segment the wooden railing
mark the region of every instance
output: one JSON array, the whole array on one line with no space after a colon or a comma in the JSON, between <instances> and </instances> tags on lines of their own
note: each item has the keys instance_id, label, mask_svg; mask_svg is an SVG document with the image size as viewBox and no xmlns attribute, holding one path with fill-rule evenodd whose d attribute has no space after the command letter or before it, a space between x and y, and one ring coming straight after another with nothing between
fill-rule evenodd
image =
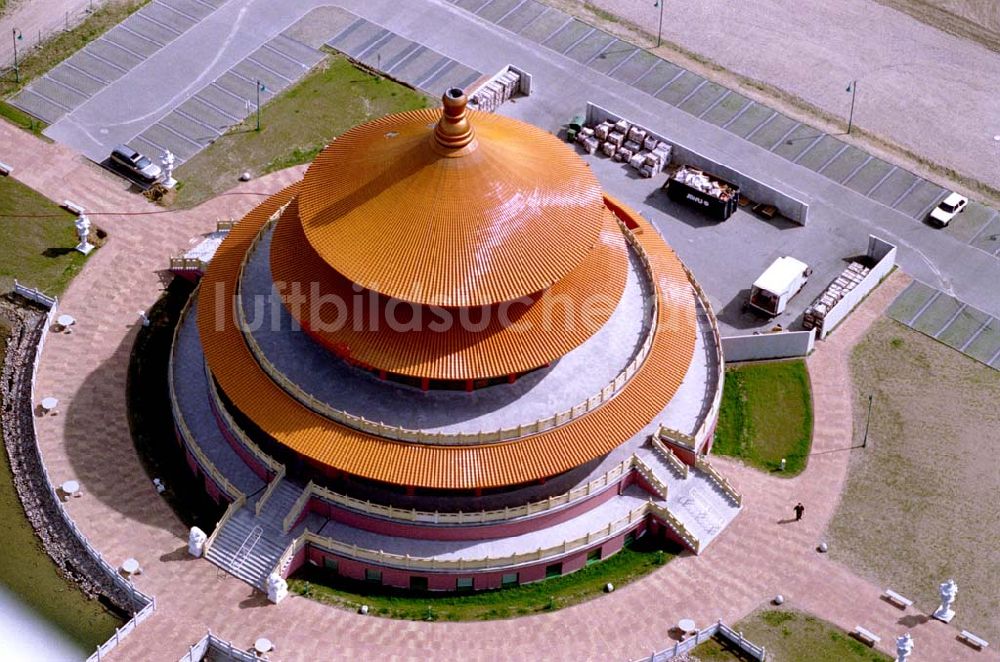
<instances>
[{"instance_id":1,"label":"wooden railing","mask_svg":"<svg viewBox=\"0 0 1000 662\"><path fill-rule=\"evenodd\" d=\"M699 455L696 459L695 467L707 474L732 501L738 506L742 507L742 496L728 480L718 472L716 468L705 458Z\"/></svg>"},{"instance_id":2,"label":"wooden railing","mask_svg":"<svg viewBox=\"0 0 1000 662\"><path fill-rule=\"evenodd\" d=\"M651 438L651 444L655 453L663 459L680 477L684 479L688 478L689 472L689 465L681 461L672 450L671 450L660 440L658 436L654 435Z\"/></svg>"},{"instance_id":3,"label":"wooden railing","mask_svg":"<svg viewBox=\"0 0 1000 662\"><path fill-rule=\"evenodd\" d=\"M236 296L237 319L248 347L263 370L288 393L309 409L323 416L358 430L393 440L436 445L475 445L501 442L543 432L555 428L595 410L618 394L639 370L649 353L656 330L658 305L656 298L651 308L649 326L645 339L636 354L621 372L598 393L571 408L548 417L512 427L493 430L460 433L428 432L372 421L336 408L317 398L289 379L268 359L252 334L244 330L251 327L247 321L243 297L243 274L262 237L275 223L277 214L263 225L244 255L240 266ZM619 225L638 256L650 282L654 282L652 268L641 245L619 219Z\"/></svg>"}]
</instances>

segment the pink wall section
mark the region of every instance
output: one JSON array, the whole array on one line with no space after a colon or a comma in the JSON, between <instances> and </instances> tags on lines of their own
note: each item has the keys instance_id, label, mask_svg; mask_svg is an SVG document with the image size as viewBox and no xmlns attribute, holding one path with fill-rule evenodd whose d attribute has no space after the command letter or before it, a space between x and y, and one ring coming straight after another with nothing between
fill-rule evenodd
<instances>
[{"instance_id":1,"label":"pink wall section","mask_svg":"<svg viewBox=\"0 0 1000 662\"><path fill-rule=\"evenodd\" d=\"M209 397L209 403L215 418L216 424L222 434L230 445L247 465L256 475L267 483L274 474L264 465L247 449L238 440L230 431L225 423L221 418L217 410L215 402Z\"/></svg>"},{"instance_id":2,"label":"pink wall section","mask_svg":"<svg viewBox=\"0 0 1000 662\"><path fill-rule=\"evenodd\" d=\"M382 571L382 585L409 589L411 576L427 577L429 590L440 591L456 591L458 578L473 578L475 590L501 588L502 576L508 572L518 572L520 584L524 584L544 579L547 565L562 562L562 574L569 574L586 566L587 556L594 549L601 548L603 560L622 549L624 538L630 533L653 532L663 529L655 522L639 522L636 526L598 545L576 551L561 558L548 559L543 562L506 571L492 572L457 571L453 572L420 572L377 566L342 557L311 546L298 554L289 569L289 575L307 561L323 568L325 557L337 560L337 574L346 578L363 581L366 569Z\"/></svg>"},{"instance_id":3,"label":"pink wall section","mask_svg":"<svg viewBox=\"0 0 1000 662\"><path fill-rule=\"evenodd\" d=\"M309 511L351 526L381 534L420 539L461 540L471 540L518 535L548 527L575 517L607 501L619 493L629 482L631 473L625 475L618 483L613 483L600 492L596 492L589 498L550 513L516 521L484 525L445 526L429 524L425 525L388 520L356 512L317 498L310 499Z\"/></svg>"}]
</instances>

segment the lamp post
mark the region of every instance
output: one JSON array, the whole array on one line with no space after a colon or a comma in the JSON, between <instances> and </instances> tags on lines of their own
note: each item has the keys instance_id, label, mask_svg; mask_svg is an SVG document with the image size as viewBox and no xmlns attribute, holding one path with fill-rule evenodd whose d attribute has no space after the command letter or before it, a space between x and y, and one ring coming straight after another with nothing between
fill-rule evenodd
<instances>
[{"instance_id":1,"label":"lamp post","mask_svg":"<svg viewBox=\"0 0 1000 662\"><path fill-rule=\"evenodd\" d=\"M868 408L865 431L863 439L862 448L866 448L867 444L870 422L872 407L873 398L873 394L869 394L868 399Z\"/></svg>"},{"instance_id":2,"label":"lamp post","mask_svg":"<svg viewBox=\"0 0 1000 662\"><path fill-rule=\"evenodd\" d=\"M857 79L851 81L845 91L852 93L852 95L847 134L850 135L853 124L853 116L855 104L857 85Z\"/></svg>"},{"instance_id":3,"label":"lamp post","mask_svg":"<svg viewBox=\"0 0 1000 662\"><path fill-rule=\"evenodd\" d=\"M656 0L654 7L659 7L659 23L657 41L657 48L661 47L662 39L662 26L663 18L664 0Z\"/></svg>"},{"instance_id":4,"label":"lamp post","mask_svg":"<svg viewBox=\"0 0 1000 662\"><path fill-rule=\"evenodd\" d=\"M261 118L260 107L260 93L267 90L266 86L262 84L260 80L256 80L256 131L260 131L261 127L260 116Z\"/></svg>"},{"instance_id":5,"label":"lamp post","mask_svg":"<svg viewBox=\"0 0 1000 662\"><path fill-rule=\"evenodd\" d=\"M19 68L17 46L19 41L23 39L22 33L16 28L12 28L13 53L14 55L14 64L15 82L19 85Z\"/></svg>"}]
</instances>

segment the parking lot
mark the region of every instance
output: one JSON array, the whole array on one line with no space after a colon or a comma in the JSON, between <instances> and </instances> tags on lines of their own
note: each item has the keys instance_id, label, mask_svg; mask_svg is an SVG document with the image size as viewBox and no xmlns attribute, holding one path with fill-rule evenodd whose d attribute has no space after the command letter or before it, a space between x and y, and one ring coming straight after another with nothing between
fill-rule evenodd
<instances>
[{"instance_id":1,"label":"parking lot","mask_svg":"<svg viewBox=\"0 0 1000 662\"><path fill-rule=\"evenodd\" d=\"M595 71L617 80L789 160L812 170L867 197L923 222L932 208L947 195L948 191L903 169L876 158L832 136L797 121L611 35L565 13L534 0L449 0L455 4L490 22L583 64Z\"/></svg>"},{"instance_id":2,"label":"parking lot","mask_svg":"<svg viewBox=\"0 0 1000 662\"><path fill-rule=\"evenodd\" d=\"M716 313L723 336L743 335L780 326L786 330L800 330L804 311L846 267L853 258L862 258L867 250L868 235L848 236L839 231L822 229L817 225L803 227L781 217L767 220L741 207L726 221L714 221L696 208L672 202L660 189L666 180L664 173L649 179L638 177L633 169L604 156L584 156L608 192L635 209L655 224L671 246L697 277L707 294ZM772 319L747 309L751 285L774 260L784 254L794 257L809 265L814 270L802 291L792 299L786 311Z\"/></svg>"},{"instance_id":3,"label":"parking lot","mask_svg":"<svg viewBox=\"0 0 1000 662\"><path fill-rule=\"evenodd\" d=\"M888 312L890 317L963 353L978 361L1000 370L1000 320L918 281L913 281L894 301Z\"/></svg>"},{"instance_id":4,"label":"parking lot","mask_svg":"<svg viewBox=\"0 0 1000 662\"><path fill-rule=\"evenodd\" d=\"M224 4L225 0L154 0L29 85L11 100L11 104L50 124L54 124L189 30Z\"/></svg>"}]
</instances>

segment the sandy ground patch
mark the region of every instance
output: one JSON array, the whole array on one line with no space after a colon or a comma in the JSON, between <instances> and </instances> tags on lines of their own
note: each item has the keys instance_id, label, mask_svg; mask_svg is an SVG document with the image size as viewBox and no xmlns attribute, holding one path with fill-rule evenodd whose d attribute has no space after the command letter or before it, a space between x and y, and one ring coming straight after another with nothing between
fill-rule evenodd
<instances>
[{"instance_id":1,"label":"sandy ground patch","mask_svg":"<svg viewBox=\"0 0 1000 662\"><path fill-rule=\"evenodd\" d=\"M830 526L831 555L874 580L912 599L924 614L936 609L938 601L937 584L951 577L959 584L956 624L993 641L1000 639L1000 623L994 618L1000 608L1000 554L995 543L1000 535L1000 479L996 456L1000 443L1000 373L885 317L878 321L852 354L852 371L855 384L855 439L859 444L864 431L868 393L875 394L868 449L853 451L842 500Z\"/></svg>"},{"instance_id":2,"label":"sandy ground patch","mask_svg":"<svg viewBox=\"0 0 1000 662\"><path fill-rule=\"evenodd\" d=\"M694 63L684 63L697 69L698 59L707 60L744 77L758 81L846 123L852 96L846 90L849 81L859 80L854 124L926 159L1000 189L1000 145L992 140L1000 131L1000 102L993 83L1000 78L1000 55L975 42L960 39L871 0L839 0L835 2L797 2L793 0L705 0L693 4L665 0L662 39L694 55ZM622 0L594 0L585 4L574 0L548 0L552 4L596 18L618 16L622 25L630 24L655 37L660 13L653 2L639 3ZM730 85L734 82L705 66L697 72ZM794 110L796 103L767 92L777 105ZM751 83L740 86L752 96L761 94ZM945 174L938 172L933 178L941 182ZM674 58L666 47L662 54Z\"/></svg>"}]
</instances>

